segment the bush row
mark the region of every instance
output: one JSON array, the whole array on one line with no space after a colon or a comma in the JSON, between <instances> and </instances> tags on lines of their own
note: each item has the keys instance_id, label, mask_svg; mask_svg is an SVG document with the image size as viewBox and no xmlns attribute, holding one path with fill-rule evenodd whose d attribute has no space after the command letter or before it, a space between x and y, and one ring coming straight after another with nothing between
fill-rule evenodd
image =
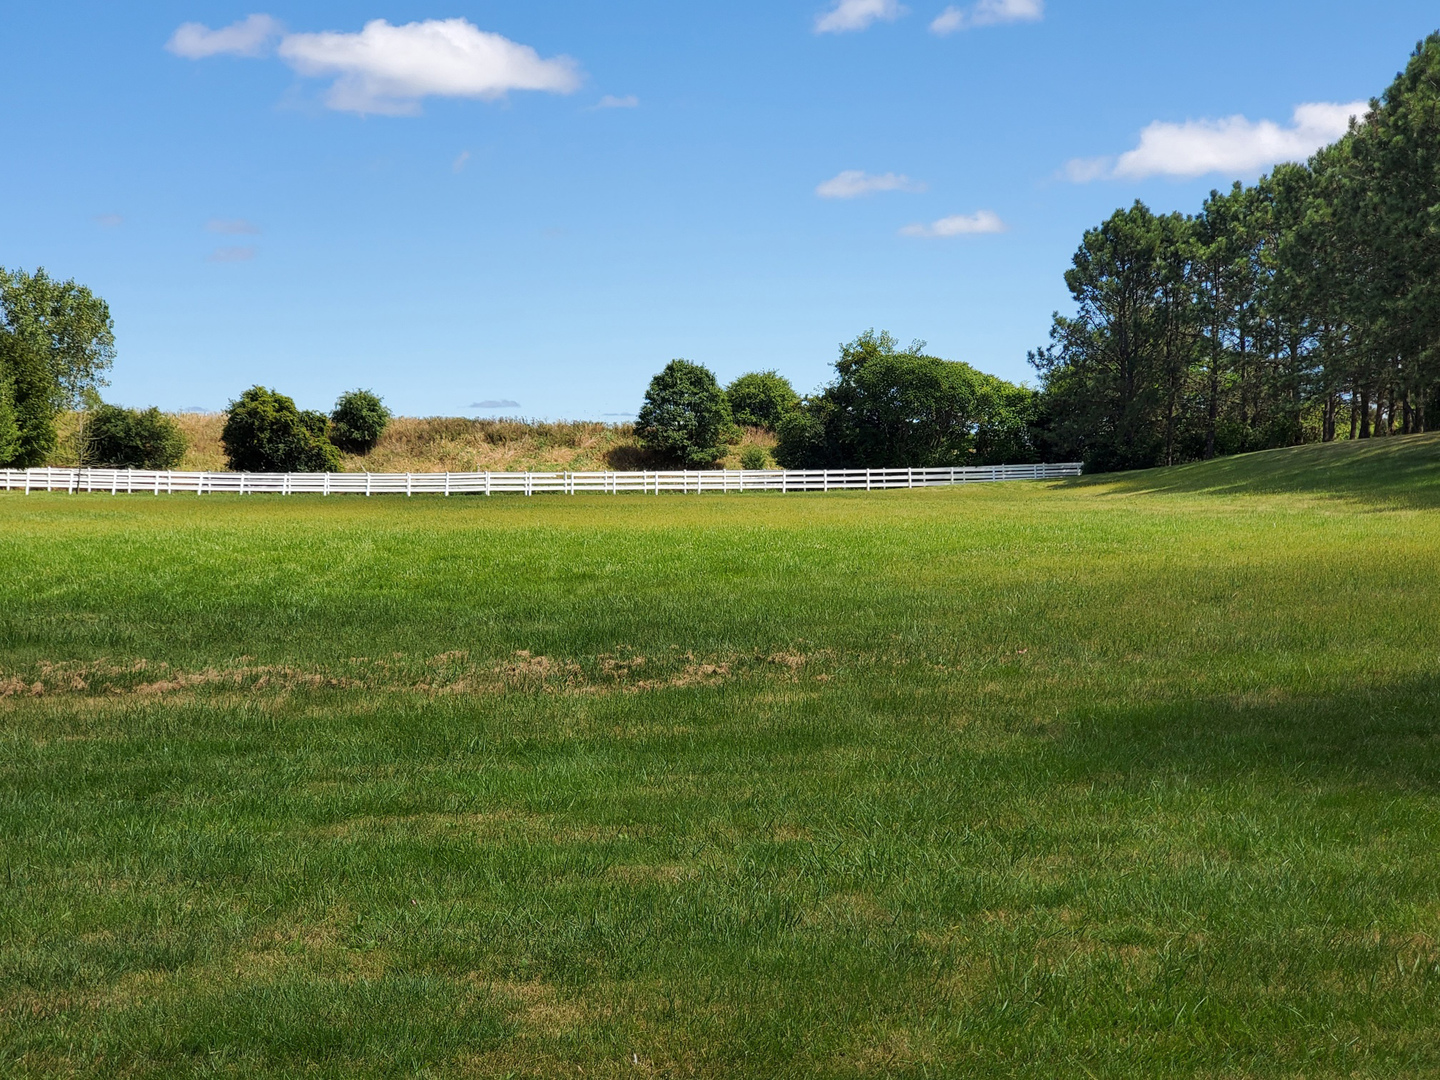
<instances>
[{"instance_id":1,"label":"bush row","mask_svg":"<svg viewBox=\"0 0 1440 1080\"><path fill-rule=\"evenodd\" d=\"M1035 438L1038 398L1034 391L985 374L964 363L948 361L926 354L924 341L902 349L892 335L870 331L841 348L834 380L811 396L800 397L787 380L772 371L745 374L722 390L709 369L686 360L674 360L652 380L636 425L643 447L678 466L707 466L725 456L725 444L738 441L737 423L764 428L776 434L775 460L786 468L913 467L1032 462L1039 460ZM766 466L765 452L753 447L741 460L746 469Z\"/></svg>"},{"instance_id":2,"label":"bush row","mask_svg":"<svg viewBox=\"0 0 1440 1080\"><path fill-rule=\"evenodd\" d=\"M246 472L338 472L341 452L362 454L374 449L392 416L379 397L369 390L357 390L341 395L329 417L317 411L298 409L292 398L269 389L255 385L229 404L221 439L231 470Z\"/></svg>"}]
</instances>

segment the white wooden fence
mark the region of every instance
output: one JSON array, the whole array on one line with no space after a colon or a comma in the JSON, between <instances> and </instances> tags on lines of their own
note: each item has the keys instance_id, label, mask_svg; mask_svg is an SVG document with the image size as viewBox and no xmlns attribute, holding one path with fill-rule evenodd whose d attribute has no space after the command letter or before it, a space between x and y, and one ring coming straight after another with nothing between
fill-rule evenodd
<instances>
[{"instance_id":1,"label":"white wooden fence","mask_svg":"<svg viewBox=\"0 0 1440 1080\"><path fill-rule=\"evenodd\" d=\"M239 473L90 469L60 469L0 470L0 485L7 490L118 494L321 494L403 495L641 493L809 492L900 489L984 482L1057 479L1081 475L1080 463L946 468L795 471L585 472L371 473Z\"/></svg>"}]
</instances>

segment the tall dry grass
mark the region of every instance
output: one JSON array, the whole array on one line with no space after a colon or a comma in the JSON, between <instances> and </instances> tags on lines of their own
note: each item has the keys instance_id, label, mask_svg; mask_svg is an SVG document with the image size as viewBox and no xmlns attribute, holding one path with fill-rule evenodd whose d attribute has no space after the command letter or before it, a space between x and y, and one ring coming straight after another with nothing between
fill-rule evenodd
<instances>
[{"instance_id":1,"label":"tall dry grass","mask_svg":"<svg viewBox=\"0 0 1440 1080\"><path fill-rule=\"evenodd\" d=\"M376 448L368 455L342 455L343 472L634 471L666 467L640 446L633 425L577 421L548 423L508 419L474 419L459 417L397 417L391 422ZM171 413L187 439L188 449L178 468L184 471L222 471L228 466L220 438L226 417L219 413ZM58 466L76 466L78 415L71 413L60 418L61 445L51 462ZM722 465L738 469L740 453L750 444L773 450L775 437L762 429L745 429L741 443L730 448Z\"/></svg>"}]
</instances>

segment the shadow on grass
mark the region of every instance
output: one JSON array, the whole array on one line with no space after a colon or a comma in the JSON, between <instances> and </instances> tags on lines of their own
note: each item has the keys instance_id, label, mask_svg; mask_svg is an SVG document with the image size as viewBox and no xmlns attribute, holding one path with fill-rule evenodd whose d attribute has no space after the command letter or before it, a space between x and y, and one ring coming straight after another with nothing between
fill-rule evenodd
<instances>
[{"instance_id":1,"label":"shadow on grass","mask_svg":"<svg viewBox=\"0 0 1440 1080\"><path fill-rule=\"evenodd\" d=\"M1440 432L1421 435L1315 445L1244 454L1183 466L1089 477L1079 482L1081 486L1106 486L1111 493L1298 494L1335 497L1381 505L1428 509L1440 507Z\"/></svg>"},{"instance_id":2,"label":"shadow on grass","mask_svg":"<svg viewBox=\"0 0 1440 1080\"><path fill-rule=\"evenodd\" d=\"M1283 777L1290 782L1382 786L1414 791L1440 788L1440 673L1401 683L1363 688L1337 695L1269 700L1199 700L1142 707L1088 710L1075 713L1055 746L1067 772L1085 779L1125 777L1131 781L1169 775L1209 783L1233 779Z\"/></svg>"}]
</instances>

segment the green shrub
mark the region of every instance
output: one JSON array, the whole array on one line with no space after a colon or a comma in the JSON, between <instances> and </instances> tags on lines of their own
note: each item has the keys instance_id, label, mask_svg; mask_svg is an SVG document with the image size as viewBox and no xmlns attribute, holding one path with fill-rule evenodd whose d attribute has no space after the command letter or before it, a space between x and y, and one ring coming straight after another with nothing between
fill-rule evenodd
<instances>
[{"instance_id":1,"label":"green shrub","mask_svg":"<svg viewBox=\"0 0 1440 1080\"><path fill-rule=\"evenodd\" d=\"M379 397L369 390L354 390L341 395L330 415L330 439L342 451L355 454L365 454L374 449L393 415Z\"/></svg>"},{"instance_id":2,"label":"green shrub","mask_svg":"<svg viewBox=\"0 0 1440 1080\"><path fill-rule=\"evenodd\" d=\"M762 470L768 468L770 461L769 455L764 448L756 445L751 445L744 448L740 456L741 467L746 470Z\"/></svg>"},{"instance_id":3,"label":"green shrub","mask_svg":"<svg viewBox=\"0 0 1440 1080\"><path fill-rule=\"evenodd\" d=\"M333 472L339 469L339 453L327 436L328 418L320 412L298 410L293 400L272 390L255 385L230 404L221 438L231 469L248 472Z\"/></svg>"},{"instance_id":4,"label":"green shrub","mask_svg":"<svg viewBox=\"0 0 1440 1080\"><path fill-rule=\"evenodd\" d=\"M736 435L726 399L713 374L707 368L682 359L672 361L652 379L637 420L636 430L643 447L669 462L685 466L704 466L712 464L724 456L726 442Z\"/></svg>"},{"instance_id":5,"label":"green shrub","mask_svg":"<svg viewBox=\"0 0 1440 1080\"><path fill-rule=\"evenodd\" d=\"M805 399L800 407L784 416L777 427L777 444L773 452L775 461L784 469L823 468L837 466L843 462L843 457L833 444L836 425L830 422L835 410L829 399L822 395Z\"/></svg>"},{"instance_id":6,"label":"green shrub","mask_svg":"<svg viewBox=\"0 0 1440 1080\"><path fill-rule=\"evenodd\" d=\"M800 405L800 398L788 380L773 371L747 373L733 381L725 391L734 421L738 424L775 431L782 417Z\"/></svg>"},{"instance_id":7,"label":"green shrub","mask_svg":"<svg viewBox=\"0 0 1440 1080\"><path fill-rule=\"evenodd\" d=\"M86 462L100 467L163 470L173 469L181 460L187 447L186 439L174 420L153 407L144 411L129 409L107 404L99 407L90 419L86 434Z\"/></svg>"}]
</instances>

